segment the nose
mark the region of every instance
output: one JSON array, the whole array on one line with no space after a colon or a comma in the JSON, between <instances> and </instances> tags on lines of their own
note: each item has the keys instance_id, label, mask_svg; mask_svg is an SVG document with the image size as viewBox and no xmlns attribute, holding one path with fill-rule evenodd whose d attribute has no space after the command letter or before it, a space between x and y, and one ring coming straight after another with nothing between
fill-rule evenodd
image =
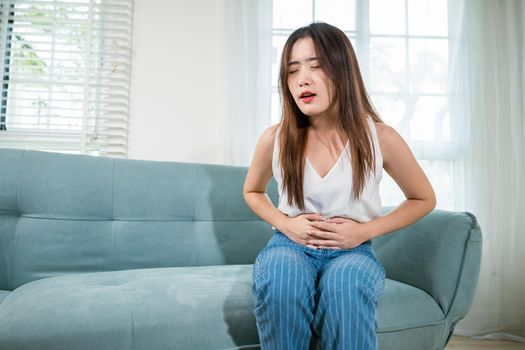
<instances>
[{"instance_id":1,"label":"nose","mask_svg":"<svg viewBox=\"0 0 525 350\"><path fill-rule=\"evenodd\" d=\"M301 87L309 85L309 83L305 80L300 80L299 85L299 87Z\"/></svg>"},{"instance_id":2,"label":"nose","mask_svg":"<svg viewBox=\"0 0 525 350\"><path fill-rule=\"evenodd\" d=\"M299 73L298 80L299 87L302 87L306 85L310 85L310 79L309 70L307 69L299 69L298 75Z\"/></svg>"}]
</instances>

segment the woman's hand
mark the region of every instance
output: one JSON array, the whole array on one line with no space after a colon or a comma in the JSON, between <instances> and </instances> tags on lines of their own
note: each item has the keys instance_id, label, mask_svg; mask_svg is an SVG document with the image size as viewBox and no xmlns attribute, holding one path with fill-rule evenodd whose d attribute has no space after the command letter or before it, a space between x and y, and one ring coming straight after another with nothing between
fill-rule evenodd
<instances>
[{"instance_id":1,"label":"woman's hand","mask_svg":"<svg viewBox=\"0 0 525 350\"><path fill-rule=\"evenodd\" d=\"M306 242L313 237L310 235L316 232L321 233L321 230L317 229L311 225L313 223L326 221L323 216L313 213L309 214L302 214L295 217L291 217L287 218L283 225L282 232L289 238L293 241L299 244L307 246L311 248L318 249L313 245Z\"/></svg>"},{"instance_id":2,"label":"woman's hand","mask_svg":"<svg viewBox=\"0 0 525 350\"><path fill-rule=\"evenodd\" d=\"M310 222L311 226L317 229L317 230L310 231L308 240L306 238L307 244L320 248L343 249L350 249L358 246L364 242L370 239L365 224L351 219L336 217L322 222Z\"/></svg>"}]
</instances>

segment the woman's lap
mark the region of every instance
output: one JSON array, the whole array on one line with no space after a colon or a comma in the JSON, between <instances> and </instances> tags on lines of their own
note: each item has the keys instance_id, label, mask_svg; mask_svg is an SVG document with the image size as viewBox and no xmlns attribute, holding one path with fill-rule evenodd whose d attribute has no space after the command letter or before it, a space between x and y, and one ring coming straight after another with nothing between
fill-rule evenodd
<instances>
[{"instance_id":1,"label":"woman's lap","mask_svg":"<svg viewBox=\"0 0 525 350\"><path fill-rule=\"evenodd\" d=\"M339 250L335 249L315 249L303 246L291 240L278 230L263 250L259 253L254 264L254 284L258 282L266 270L266 279L273 275L282 278L282 274L297 273L299 267L304 273L310 277L302 282L308 281L318 288L318 284L329 286L331 280L336 280L340 283L374 283L375 298L379 298L383 291L385 274L384 268L376 257L371 244L363 244L352 249ZM280 274L267 273L270 269L279 269ZM293 264L293 268L287 265Z\"/></svg>"},{"instance_id":2,"label":"woman's lap","mask_svg":"<svg viewBox=\"0 0 525 350\"><path fill-rule=\"evenodd\" d=\"M253 281L253 290L255 305L255 313L262 344L269 348L277 348L284 344L290 348L304 348L314 331L316 336L320 338L323 348L347 348L376 349L375 331L377 324L375 317L376 305L384 286L384 269L376 258L371 244L363 244L356 248L345 250L323 249L318 250L301 245L292 241L282 233L277 232L259 254L254 264ZM285 329L289 332L282 333L280 329Z\"/></svg>"}]
</instances>

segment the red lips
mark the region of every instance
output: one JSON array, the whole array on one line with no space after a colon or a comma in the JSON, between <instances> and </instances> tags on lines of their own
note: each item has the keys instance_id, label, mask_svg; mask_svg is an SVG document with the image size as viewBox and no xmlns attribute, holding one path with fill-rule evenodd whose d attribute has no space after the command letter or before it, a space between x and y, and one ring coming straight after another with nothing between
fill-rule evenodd
<instances>
[{"instance_id":1,"label":"red lips","mask_svg":"<svg viewBox=\"0 0 525 350\"><path fill-rule=\"evenodd\" d=\"M302 92L299 97L303 103L309 103L314 99L316 95L314 92L307 90L306 90Z\"/></svg>"},{"instance_id":2,"label":"red lips","mask_svg":"<svg viewBox=\"0 0 525 350\"><path fill-rule=\"evenodd\" d=\"M307 90L303 91L300 95L299 98L309 97L311 96L315 96L316 94L314 92Z\"/></svg>"}]
</instances>

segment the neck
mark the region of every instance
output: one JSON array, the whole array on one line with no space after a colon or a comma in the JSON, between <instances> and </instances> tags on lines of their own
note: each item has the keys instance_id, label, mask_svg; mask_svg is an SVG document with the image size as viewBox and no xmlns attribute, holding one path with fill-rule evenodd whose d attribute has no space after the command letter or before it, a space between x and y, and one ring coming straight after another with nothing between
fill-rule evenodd
<instances>
[{"instance_id":1,"label":"neck","mask_svg":"<svg viewBox=\"0 0 525 350\"><path fill-rule=\"evenodd\" d=\"M327 135L331 134L339 129L339 125L338 124L337 119L334 113L330 113L330 111L326 111L326 112L320 115L313 116L309 116L309 128L313 131L318 134Z\"/></svg>"},{"instance_id":2,"label":"neck","mask_svg":"<svg viewBox=\"0 0 525 350\"><path fill-rule=\"evenodd\" d=\"M319 133L323 134L327 134L334 131L339 129L339 125L337 115L339 113L339 109L337 103L332 103L330 107L325 111L321 114L313 116L309 116L309 127Z\"/></svg>"}]
</instances>

